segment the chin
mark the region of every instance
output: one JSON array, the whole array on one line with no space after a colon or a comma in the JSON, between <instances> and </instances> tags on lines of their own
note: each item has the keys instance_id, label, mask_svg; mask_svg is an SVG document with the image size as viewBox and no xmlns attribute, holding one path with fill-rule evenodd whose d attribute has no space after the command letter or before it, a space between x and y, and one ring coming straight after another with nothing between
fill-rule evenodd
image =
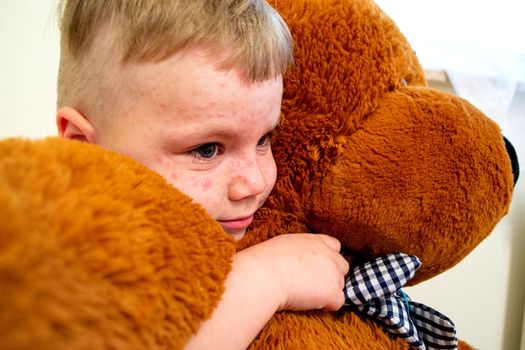
<instances>
[{"instance_id":1,"label":"chin","mask_svg":"<svg viewBox=\"0 0 525 350\"><path fill-rule=\"evenodd\" d=\"M233 237L234 239L238 241L243 238L246 232L246 229L236 230L232 230L224 229L226 233Z\"/></svg>"}]
</instances>

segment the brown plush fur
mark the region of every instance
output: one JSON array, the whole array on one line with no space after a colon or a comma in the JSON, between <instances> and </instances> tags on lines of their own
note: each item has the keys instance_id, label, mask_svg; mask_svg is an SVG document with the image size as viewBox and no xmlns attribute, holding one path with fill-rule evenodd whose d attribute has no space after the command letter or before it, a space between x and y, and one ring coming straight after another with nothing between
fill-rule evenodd
<instances>
[{"instance_id":1,"label":"brown plush fur","mask_svg":"<svg viewBox=\"0 0 525 350\"><path fill-rule=\"evenodd\" d=\"M500 131L494 123L466 101L428 88L417 58L396 25L369 0L282 0L275 2L291 28L296 44L297 65L284 81L283 120L273 147L280 177L265 207L259 211L253 228L237 246L202 209L150 171L128 159L90 145L52 139L34 142L8 140L0 143L0 337L1 349L180 349L197 327L200 321L208 317L219 300L233 252L276 235L293 232L323 232L339 238L351 261L397 251L418 255L424 264L414 281L421 282L455 265L486 237L508 209L512 191L512 173ZM256 349L408 349L407 342L389 336L376 324L344 307L340 312L282 312L275 315L250 347ZM460 349L470 348L462 341Z\"/></svg>"}]
</instances>

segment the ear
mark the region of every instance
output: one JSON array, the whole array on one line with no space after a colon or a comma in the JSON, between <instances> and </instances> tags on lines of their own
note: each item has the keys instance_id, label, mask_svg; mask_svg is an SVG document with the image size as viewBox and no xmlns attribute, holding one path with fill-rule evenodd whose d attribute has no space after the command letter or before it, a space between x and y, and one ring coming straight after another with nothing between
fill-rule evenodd
<instances>
[{"instance_id":1,"label":"ear","mask_svg":"<svg viewBox=\"0 0 525 350\"><path fill-rule=\"evenodd\" d=\"M95 143L95 131L93 126L80 112L73 108L69 107L61 107L57 112L56 121L58 130L60 137L67 139L72 139L90 143Z\"/></svg>"}]
</instances>

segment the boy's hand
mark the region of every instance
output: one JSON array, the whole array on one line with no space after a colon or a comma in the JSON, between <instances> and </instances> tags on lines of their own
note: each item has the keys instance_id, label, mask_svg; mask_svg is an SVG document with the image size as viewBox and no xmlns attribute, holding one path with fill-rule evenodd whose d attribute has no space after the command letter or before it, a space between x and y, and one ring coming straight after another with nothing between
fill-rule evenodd
<instances>
[{"instance_id":1,"label":"boy's hand","mask_svg":"<svg viewBox=\"0 0 525 350\"><path fill-rule=\"evenodd\" d=\"M323 309L331 311L338 310L344 303L343 289L346 275L349 269L349 263L339 254L340 248L340 242L332 237L320 234L290 234L288 235L281 235L251 247L236 254L235 260L241 260L251 266L252 272L258 276L262 287L270 291L268 296L277 298L277 310L300 310Z\"/></svg>"},{"instance_id":2,"label":"boy's hand","mask_svg":"<svg viewBox=\"0 0 525 350\"><path fill-rule=\"evenodd\" d=\"M202 322L197 334L186 345L186 349L207 349L215 347L219 344L227 344L228 349L246 349L277 310L300 310L323 309L332 311L340 308L344 302L343 288L345 276L350 266L339 253L340 243L334 238L319 234L290 234L275 237L236 253L233 257L232 268L225 282L225 291L211 318Z\"/></svg>"}]
</instances>

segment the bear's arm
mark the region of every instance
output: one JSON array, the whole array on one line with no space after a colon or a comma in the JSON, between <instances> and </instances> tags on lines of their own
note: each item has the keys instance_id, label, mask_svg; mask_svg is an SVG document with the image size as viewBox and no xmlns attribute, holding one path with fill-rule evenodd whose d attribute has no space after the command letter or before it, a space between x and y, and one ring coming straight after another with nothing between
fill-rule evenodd
<instances>
[{"instance_id":1,"label":"bear's arm","mask_svg":"<svg viewBox=\"0 0 525 350\"><path fill-rule=\"evenodd\" d=\"M197 205L165 182L162 178L135 162L98 147L73 141L49 139L42 141L9 140L0 142L0 308L1 349L29 349L38 344L39 349L176 349L181 348L196 331L201 321L208 318L222 295L224 280L231 267L231 259L235 251L235 242Z\"/></svg>"}]
</instances>

